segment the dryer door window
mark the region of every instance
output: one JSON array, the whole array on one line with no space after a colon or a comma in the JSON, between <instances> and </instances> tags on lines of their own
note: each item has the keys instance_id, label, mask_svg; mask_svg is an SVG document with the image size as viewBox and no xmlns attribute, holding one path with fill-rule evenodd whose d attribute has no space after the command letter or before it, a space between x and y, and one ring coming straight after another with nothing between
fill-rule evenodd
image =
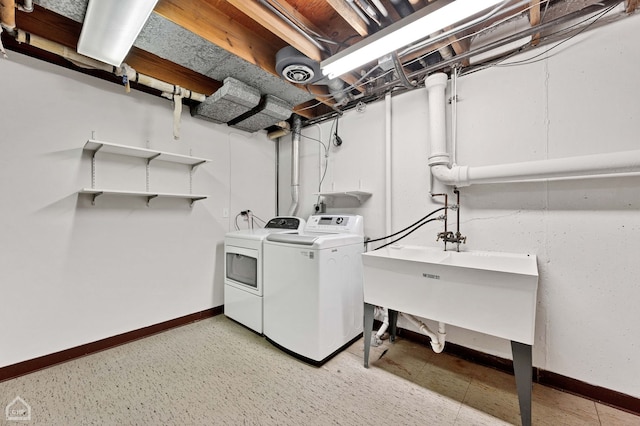
<instances>
[{"instance_id":1,"label":"dryer door window","mask_svg":"<svg viewBox=\"0 0 640 426\"><path fill-rule=\"evenodd\" d=\"M256 289L258 288L258 259L254 256L238 253L232 253L226 252L226 278L249 287Z\"/></svg>"}]
</instances>

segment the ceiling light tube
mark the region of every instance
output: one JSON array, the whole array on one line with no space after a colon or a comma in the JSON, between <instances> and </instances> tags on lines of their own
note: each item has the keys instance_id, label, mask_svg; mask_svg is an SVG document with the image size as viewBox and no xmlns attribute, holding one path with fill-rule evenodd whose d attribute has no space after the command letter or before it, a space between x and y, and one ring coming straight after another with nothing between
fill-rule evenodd
<instances>
[{"instance_id":1,"label":"ceiling light tube","mask_svg":"<svg viewBox=\"0 0 640 426\"><path fill-rule=\"evenodd\" d=\"M500 3L505 0L439 0L372 35L337 54L321 62L322 73L330 78L334 78L416 41L420 40Z\"/></svg>"},{"instance_id":2,"label":"ceiling light tube","mask_svg":"<svg viewBox=\"0 0 640 426\"><path fill-rule=\"evenodd\" d=\"M122 2L98 0L89 0L77 49L78 53L115 66L120 66L150 15L158 0L139 0L128 2Z\"/></svg>"}]
</instances>

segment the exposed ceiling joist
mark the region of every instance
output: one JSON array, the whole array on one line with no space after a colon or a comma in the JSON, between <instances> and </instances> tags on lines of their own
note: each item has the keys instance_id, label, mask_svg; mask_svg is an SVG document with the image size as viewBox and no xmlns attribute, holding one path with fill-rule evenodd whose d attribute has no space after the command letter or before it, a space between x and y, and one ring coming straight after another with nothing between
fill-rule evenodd
<instances>
[{"instance_id":1,"label":"exposed ceiling joist","mask_svg":"<svg viewBox=\"0 0 640 426\"><path fill-rule=\"evenodd\" d=\"M335 10L360 36L364 37L368 35L368 29L366 24L364 20L349 6L345 0L326 0Z\"/></svg>"},{"instance_id":2,"label":"exposed ceiling joist","mask_svg":"<svg viewBox=\"0 0 640 426\"><path fill-rule=\"evenodd\" d=\"M298 22L308 29L317 34L323 34L323 31L318 27L314 23L301 13L289 3L284 1L280 2L276 0L273 5L274 7L287 16L291 16Z\"/></svg>"},{"instance_id":3,"label":"exposed ceiling joist","mask_svg":"<svg viewBox=\"0 0 640 426\"><path fill-rule=\"evenodd\" d=\"M312 42L290 26L281 19L274 19L274 14L264 6L254 0L226 0L231 4L250 17L262 26L270 31L308 57L318 62L322 60L322 54L320 49Z\"/></svg>"},{"instance_id":4,"label":"exposed ceiling joist","mask_svg":"<svg viewBox=\"0 0 640 426\"><path fill-rule=\"evenodd\" d=\"M156 13L233 54L276 75L275 66L275 54L279 48L284 47L285 43L277 40L265 38L263 34L258 34L238 22L230 13L226 13L224 5L216 3L227 3L214 1L200 2L186 2L178 0L161 0L154 9Z\"/></svg>"},{"instance_id":5,"label":"exposed ceiling joist","mask_svg":"<svg viewBox=\"0 0 640 426\"><path fill-rule=\"evenodd\" d=\"M537 26L541 23L541 19L540 6L541 0L531 0L529 14L529 19L531 27ZM531 42L531 45L534 46L538 45L540 40L540 32L533 35Z\"/></svg>"},{"instance_id":6,"label":"exposed ceiling joist","mask_svg":"<svg viewBox=\"0 0 640 426\"><path fill-rule=\"evenodd\" d=\"M403 83L398 79L388 82L384 73L369 67L366 82L359 82L360 74L353 72L339 77L348 85L343 88L344 98L337 92L338 83L321 79L310 85L292 87L276 70L276 54L289 45L301 52L306 58L291 54L289 58L293 66L311 65L306 62L318 62L369 36L369 25L360 10L378 20L382 29L399 21L408 13L408 4L417 11L439 0L402 0L402 9L395 7L400 3L395 0L367 0L160 0L125 61L138 71L160 80L208 95L221 88L223 79L233 77L251 84L262 93L280 97L292 105L296 113L309 118L322 116L332 109L347 109L354 106L361 96L351 96L358 89L369 100L375 99L379 93L393 89ZM425 73L449 69L457 63L465 67L470 53L470 34L488 38L505 37L519 30L509 24L516 20L532 27L527 34L533 34L533 43L549 43L546 31L564 23L564 17L579 11L579 16L623 3L629 15L640 7L640 0L512 0L503 11L458 33L447 36L433 44L422 44L420 49L401 57L414 77ZM36 10L30 14L16 9L17 27L75 50L88 0L35 0ZM11 38L9 47L64 66L74 67L62 58L56 59L53 54L39 53L35 47L24 48ZM442 60L437 54L413 64L407 63L437 50L441 51ZM615 21L625 14L611 14L609 18L599 20L600 25ZM105 76L82 70L87 73L118 82L113 76ZM382 4L386 13L378 13L375 6ZM278 69L282 68L283 52L279 57ZM6 31L2 37L6 44L9 35ZM335 93L340 102L333 99L330 93Z\"/></svg>"}]
</instances>

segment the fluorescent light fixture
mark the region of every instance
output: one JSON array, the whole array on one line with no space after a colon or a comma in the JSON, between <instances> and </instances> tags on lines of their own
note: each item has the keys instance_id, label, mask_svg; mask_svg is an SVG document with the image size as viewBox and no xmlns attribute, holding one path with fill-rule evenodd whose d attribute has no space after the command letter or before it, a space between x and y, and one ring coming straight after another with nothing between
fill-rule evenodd
<instances>
[{"instance_id":1,"label":"fluorescent light fixture","mask_svg":"<svg viewBox=\"0 0 640 426\"><path fill-rule=\"evenodd\" d=\"M124 2L108 0L89 0L87 9L77 49L78 53L115 66L120 66L150 15L158 0L133 0Z\"/></svg>"},{"instance_id":2,"label":"fluorescent light fixture","mask_svg":"<svg viewBox=\"0 0 640 426\"><path fill-rule=\"evenodd\" d=\"M334 78L407 45L427 37L504 1L504 0L439 0L357 43L341 52L321 62L322 73L330 78Z\"/></svg>"}]
</instances>

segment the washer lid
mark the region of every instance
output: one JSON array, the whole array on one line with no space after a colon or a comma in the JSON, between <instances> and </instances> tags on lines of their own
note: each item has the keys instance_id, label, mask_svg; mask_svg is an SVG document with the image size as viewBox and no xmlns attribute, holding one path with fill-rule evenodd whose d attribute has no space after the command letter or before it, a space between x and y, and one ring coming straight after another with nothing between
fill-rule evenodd
<instances>
[{"instance_id":1,"label":"washer lid","mask_svg":"<svg viewBox=\"0 0 640 426\"><path fill-rule=\"evenodd\" d=\"M362 236L353 234L310 234L272 234L267 237L265 244L277 245L284 244L291 246L293 245L304 246L310 249L318 249L318 250L357 244L364 245L364 239Z\"/></svg>"}]
</instances>

